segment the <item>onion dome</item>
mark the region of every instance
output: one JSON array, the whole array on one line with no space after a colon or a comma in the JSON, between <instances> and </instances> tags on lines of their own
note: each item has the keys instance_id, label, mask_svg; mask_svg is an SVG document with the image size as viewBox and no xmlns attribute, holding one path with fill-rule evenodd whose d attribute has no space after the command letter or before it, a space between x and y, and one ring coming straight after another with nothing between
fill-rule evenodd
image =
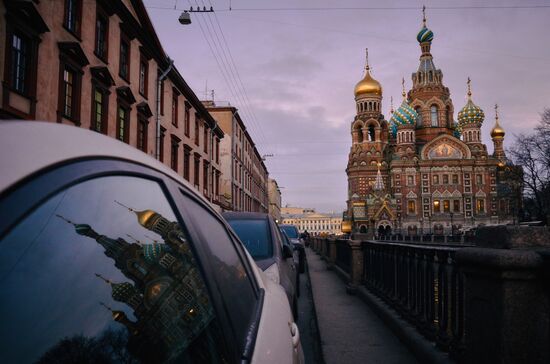
<instances>
[{"instance_id":1,"label":"onion dome","mask_svg":"<svg viewBox=\"0 0 550 364\"><path fill-rule=\"evenodd\" d=\"M434 36L433 32L429 29L428 29L426 25L425 6L423 8L423 26L422 28L417 35L417 40L419 43L430 42L432 41Z\"/></svg>"},{"instance_id":2,"label":"onion dome","mask_svg":"<svg viewBox=\"0 0 550 364\"><path fill-rule=\"evenodd\" d=\"M390 129L391 135L395 138L397 135L398 128L396 123L392 120L390 120Z\"/></svg>"},{"instance_id":3,"label":"onion dome","mask_svg":"<svg viewBox=\"0 0 550 364\"><path fill-rule=\"evenodd\" d=\"M500 139L504 138L505 134L505 133L504 129L500 126L499 122L498 111L498 105L495 105L495 124L491 131L490 136L491 134L491 138L496 139Z\"/></svg>"},{"instance_id":4,"label":"onion dome","mask_svg":"<svg viewBox=\"0 0 550 364\"><path fill-rule=\"evenodd\" d=\"M382 88L380 83L371 76L370 71L370 67L368 63L368 48L367 53L366 68L365 66L366 72L364 78L356 84L354 91L355 97L365 94L373 94L378 96L382 96Z\"/></svg>"},{"instance_id":5,"label":"onion dome","mask_svg":"<svg viewBox=\"0 0 550 364\"><path fill-rule=\"evenodd\" d=\"M453 126L453 136L459 139L460 139L462 132L462 130L459 124L457 123L456 122Z\"/></svg>"},{"instance_id":6,"label":"onion dome","mask_svg":"<svg viewBox=\"0 0 550 364\"><path fill-rule=\"evenodd\" d=\"M368 66L367 66L365 75L363 79L356 84L354 91L356 97L365 94L374 94L378 96L382 96L382 89L381 84L370 75L370 70Z\"/></svg>"},{"instance_id":7,"label":"onion dome","mask_svg":"<svg viewBox=\"0 0 550 364\"><path fill-rule=\"evenodd\" d=\"M433 40L434 35L432 31L425 26L423 26L423 27L419 32L417 35L417 40L419 43L430 42Z\"/></svg>"},{"instance_id":8,"label":"onion dome","mask_svg":"<svg viewBox=\"0 0 550 364\"><path fill-rule=\"evenodd\" d=\"M395 124L397 127L403 125L414 125L418 116L417 112L409 105L405 99L404 99L401 105L393 114L390 120L390 122Z\"/></svg>"},{"instance_id":9,"label":"onion dome","mask_svg":"<svg viewBox=\"0 0 550 364\"><path fill-rule=\"evenodd\" d=\"M471 96L472 95L470 87L471 80L468 77L468 102L461 110L458 114L458 121L460 128L469 125L474 125L480 127L484 119L484 113L482 109L478 106L473 103Z\"/></svg>"},{"instance_id":10,"label":"onion dome","mask_svg":"<svg viewBox=\"0 0 550 364\"><path fill-rule=\"evenodd\" d=\"M151 263L157 262L166 251L169 250L166 244L154 243L150 244L147 244L143 245L142 249L144 256L145 260Z\"/></svg>"},{"instance_id":11,"label":"onion dome","mask_svg":"<svg viewBox=\"0 0 550 364\"><path fill-rule=\"evenodd\" d=\"M132 284L128 282L121 283L111 283L112 291L112 296L114 300L121 302L128 302L137 292Z\"/></svg>"}]
</instances>

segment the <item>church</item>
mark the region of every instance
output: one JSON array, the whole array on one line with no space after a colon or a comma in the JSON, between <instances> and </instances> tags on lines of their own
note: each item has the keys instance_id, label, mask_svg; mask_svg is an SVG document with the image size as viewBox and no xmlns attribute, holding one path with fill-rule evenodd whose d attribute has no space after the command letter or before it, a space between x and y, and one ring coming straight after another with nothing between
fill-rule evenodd
<instances>
[{"instance_id":1,"label":"church","mask_svg":"<svg viewBox=\"0 0 550 364\"><path fill-rule=\"evenodd\" d=\"M352 143L347 166L348 188L347 210L344 214L346 232L388 235L397 233L410 236L430 234L457 234L470 227L514 223L521 206L521 167L514 166L506 157L503 145L505 132L499 123L498 106L495 105L494 125L490 133L494 150L491 155L482 140L481 128L486 114L473 100L470 78L467 83L468 102L461 108L455 121L453 116L455 111L449 89L443 84L443 72L435 66L431 50L434 34L427 26L424 14L423 25L416 38L420 46L420 61L417 71L412 74L412 88L406 93L404 78L401 104L395 111L392 104L390 121L386 120L382 112L382 86L371 74L367 56L364 78L355 85L356 116L351 124Z\"/></svg>"}]
</instances>

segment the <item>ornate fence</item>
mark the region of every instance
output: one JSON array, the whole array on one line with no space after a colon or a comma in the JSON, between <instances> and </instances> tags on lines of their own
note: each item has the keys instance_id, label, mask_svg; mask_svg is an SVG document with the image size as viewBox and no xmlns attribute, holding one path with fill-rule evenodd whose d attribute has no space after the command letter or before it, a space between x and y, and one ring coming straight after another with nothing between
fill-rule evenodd
<instances>
[{"instance_id":1,"label":"ornate fence","mask_svg":"<svg viewBox=\"0 0 550 364\"><path fill-rule=\"evenodd\" d=\"M339 267L345 272L349 275L351 274L351 248L348 240L340 239L335 240L336 248L336 259L335 264Z\"/></svg>"},{"instance_id":2,"label":"ornate fence","mask_svg":"<svg viewBox=\"0 0 550 364\"><path fill-rule=\"evenodd\" d=\"M421 333L429 339L435 341L442 350L457 352L461 349L464 330L464 299L463 276L459 272L455 263L455 252L461 248L438 246L434 246L373 242L363 242L363 275L362 280L369 289L383 299L395 309Z\"/></svg>"}]
</instances>

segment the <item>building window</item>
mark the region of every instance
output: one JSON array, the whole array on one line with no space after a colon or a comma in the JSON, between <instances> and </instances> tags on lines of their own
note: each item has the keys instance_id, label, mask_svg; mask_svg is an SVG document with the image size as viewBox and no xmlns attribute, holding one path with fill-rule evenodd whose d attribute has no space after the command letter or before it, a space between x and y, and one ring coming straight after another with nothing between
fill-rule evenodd
<instances>
[{"instance_id":1,"label":"building window","mask_svg":"<svg viewBox=\"0 0 550 364\"><path fill-rule=\"evenodd\" d=\"M481 174L477 174L476 177L476 184L478 185L482 185L483 183L483 176Z\"/></svg>"},{"instance_id":2,"label":"building window","mask_svg":"<svg viewBox=\"0 0 550 364\"><path fill-rule=\"evenodd\" d=\"M439 125L438 110L437 106L433 105L432 105L430 109L431 113L431 122L432 126L436 127Z\"/></svg>"},{"instance_id":3,"label":"building window","mask_svg":"<svg viewBox=\"0 0 550 364\"><path fill-rule=\"evenodd\" d=\"M139 149L144 152L147 153L147 149L148 127L148 123L147 119L143 117L139 117L138 120L138 128L137 145L138 149Z\"/></svg>"},{"instance_id":4,"label":"building window","mask_svg":"<svg viewBox=\"0 0 550 364\"><path fill-rule=\"evenodd\" d=\"M162 162L164 162L164 145L166 130L162 126L160 130L159 153L159 160Z\"/></svg>"},{"instance_id":5,"label":"building window","mask_svg":"<svg viewBox=\"0 0 550 364\"><path fill-rule=\"evenodd\" d=\"M171 145L171 167L174 171L178 172L178 159L179 141L176 137L172 136Z\"/></svg>"},{"instance_id":6,"label":"building window","mask_svg":"<svg viewBox=\"0 0 550 364\"><path fill-rule=\"evenodd\" d=\"M184 109L184 132L187 137L191 136L190 135L190 106L188 102L185 102Z\"/></svg>"},{"instance_id":7,"label":"building window","mask_svg":"<svg viewBox=\"0 0 550 364\"><path fill-rule=\"evenodd\" d=\"M477 199L476 202L477 212L480 213L484 213L485 211L485 203L484 199Z\"/></svg>"},{"instance_id":8,"label":"building window","mask_svg":"<svg viewBox=\"0 0 550 364\"><path fill-rule=\"evenodd\" d=\"M453 174L452 177L452 183L454 184L458 184L458 176L457 174Z\"/></svg>"},{"instance_id":9,"label":"building window","mask_svg":"<svg viewBox=\"0 0 550 364\"><path fill-rule=\"evenodd\" d=\"M195 153L194 162L194 184L197 188L200 184L200 155L196 154Z\"/></svg>"},{"instance_id":10,"label":"building window","mask_svg":"<svg viewBox=\"0 0 550 364\"><path fill-rule=\"evenodd\" d=\"M121 36L120 45L119 69L119 74L124 80L129 81L130 67L130 43L126 37L122 34Z\"/></svg>"},{"instance_id":11,"label":"building window","mask_svg":"<svg viewBox=\"0 0 550 364\"><path fill-rule=\"evenodd\" d=\"M219 163L219 153L220 141L217 137L215 141L216 148L215 159L216 163Z\"/></svg>"},{"instance_id":12,"label":"building window","mask_svg":"<svg viewBox=\"0 0 550 364\"><path fill-rule=\"evenodd\" d=\"M195 128L194 141L197 146L199 145L200 135L200 126L198 114L195 114Z\"/></svg>"},{"instance_id":13,"label":"building window","mask_svg":"<svg viewBox=\"0 0 550 364\"><path fill-rule=\"evenodd\" d=\"M443 180L443 184L448 184L449 182L449 175L445 174L442 176Z\"/></svg>"},{"instance_id":14,"label":"building window","mask_svg":"<svg viewBox=\"0 0 550 364\"><path fill-rule=\"evenodd\" d=\"M440 211L440 201L438 200L434 200L433 203L433 207L434 213L439 213Z\"/></svg>"},{"instance_id":15,"label":"building window","mask_svg":"<svg viewBox=\"0 0 550 364\"><path fill-rule=\"evenodd\" d=\"M456 212L460 212L460 201L458 200L453 200L453 211Z\"/></svg>"},{"instance_id":16,"label":"building window","mask_svg":"<svg viewBox=\"0 0 550 364\"><path fill-rule=\"evenodd\" d=\"M147 98L148 84L148 61L142 56L140 60L139 79L139 90L140 94L146 98Z\"/></svg>"},{"instance_id":17,"label":"building window","mask_svg":"<svg viewBox=\"0 0 550 364\"><path fill-rule=\"evenodd\" d=\"M208 185L208 176L209 168L208 163L204 162L203 165L203 190L205 195L208 195L209 190Z\"/></svg>"},{"instance_id":18,"label":"building window","mask_svg":"<svg viewBox=\"0 0 550 364\"><path fill-rule=\"evenodd\" d=\"M103 14L102 12L98 11L96 15L95 43L95 47L94 51L97 56L102 60L106 61L108 57L108 17Z\"/></svg>"},{"instance_id":19,"label":"building window","mask_svg":"<svg viewBox=\"0 0 550 364\"><path fill-rule=\"evenodd\" d=\"M116 138L121 141L128 143L129 141L129 116L130 110L124 106L120 105L119 104L117 112L117 133Z\"/></svg>"},{"instance_id":20,"label":"building window","mask_svg":"<svg viewBox=\"0 0 550 364\"><path fill-rule=\"evenodd\" d=\"M183 177L188 181L189 181L190 175L190 154L191 148L186 145L184 145L184 166Z\"/></svg>"},{"instance_id":21,"label":"building window","mask_svg":"<svg viewBox=\"0 0 550 364\"><path fill-rule=\"evenodd\" d=\"M172 108L171 106L172 112L172 124L177 127L178 125L178 93L174 90L173 89L172 102Z\"/></svg>"},{"instance_id":22,"label":"building window","mask_svg":"<svg viewBox=\"0 0 550 364\"><path fill-rule=\"evenodd\" d=\"M204 153L208 153L208 129L206 125L204 125L203 132L203 149Z\"/></svg>"},{"instance_id":23,"label":"building window","mask_svg":"<svg viewBox=\"0 0 550 364\"><path fill-rule=\"evenodd\" d=\"M416 213L416 209L415 200L409 200L408 203L408 213L410 214L414 214Z\"/></svg>"},{"instance_id":24,"label":"building window","mask_svg":"<svg viewBox=\"0 0 550 364\"><path fill-rule=\"evenodd\" d=\"M422 126L423 124L422 114L421 109L420 107L416 107L415 110L418 116L417 117L417 126Z\"/></svg>"},{"instance_id":25,"label":"building window","mask_svg":"<svg viewBox=\"0 0 550 364\"><path fill-rule=\"evenodd\" d=\"M443 203L443 208L444 212L448 213L449 211L450 213L450 201L448 200L444 200Z\"/></svg>"},{"instance_id":26,"label":"building window","mask_svg":"<svg viewBox=\"0 0 550 364\"><path fill-rule=\"evenodd\" d=\"M78 36L80 35L81 4L81 0L65 0L65 6L64 27L72 33Z\"/></svg>"},{"instance_id":27,"label":"building window","mask_svg":"<svg viewBox=\"0 0 550 364\"><path fill-rule=\"evenodd\" d=\"M62 101L62 115L67 118L74 119L76 107L75 103L77 99L75 93L75 91L77 80L76 81L77 76L75 71L66 65L63 70L61 87L62 87L61 93Z\"/></svg>"},{"instance_id":28,"label":"building window","mask_svg":"<svg viewBox=\"0 0 550 364\"><path fill-rule=\"evenodd\" d=\"M107 134L107 104L108 95L106 91L98 86L93 84L92 89L92 112L91 129L98 132L102 133Z\"/></svg>"},{"instance_id":29,"label":"building window","mask_svg":"<svg viewBox=\"0 0 550 364\"><path fill-rule=\"evenodd\" d=\"M411 186L414 185L414 176L409 175L408 177L407 175L407 185Z\"/></svg>"},{"instance_id":30,"label":"building window","mask_svg":"<svg viewBox=\"0 0 550 364\"><path fill-rule=\"evenodd\" d=\"M439 175L434 175L433 178L433 183L435 184L439 184Z\"/></svg>"},{"instance_id":31,"label":"building window","mask_svg":"<svg viewBox=\"0 0 550 364\"><path fill-rule=\"evenodd\" d=\"M29 65L29 41L24 37L17 33L12 34L11 51L11 56L10 85L14 90L22 94L28 94Z\"/></svg>"}]
</instances>

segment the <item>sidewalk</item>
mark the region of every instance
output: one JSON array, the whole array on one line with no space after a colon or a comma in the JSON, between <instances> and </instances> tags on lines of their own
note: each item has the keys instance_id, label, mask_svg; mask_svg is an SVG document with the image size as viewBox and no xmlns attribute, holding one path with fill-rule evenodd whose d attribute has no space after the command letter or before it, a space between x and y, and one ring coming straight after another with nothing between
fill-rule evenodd
<instances>
[{"instance_id":1,"label":"sidewalk","mask_svg":"<svg viewBox=\"0 0 550 364\"><path fill-rule=\"evenodd\" d=\"M323 354L326 364L371 363L397 364L418 363L406 348L360 298L346 293L345 284L334 272L327 270L326 265L315 252L308 248L307 253L308 266L319 329Z\"/></svg>"}]
</instances>

